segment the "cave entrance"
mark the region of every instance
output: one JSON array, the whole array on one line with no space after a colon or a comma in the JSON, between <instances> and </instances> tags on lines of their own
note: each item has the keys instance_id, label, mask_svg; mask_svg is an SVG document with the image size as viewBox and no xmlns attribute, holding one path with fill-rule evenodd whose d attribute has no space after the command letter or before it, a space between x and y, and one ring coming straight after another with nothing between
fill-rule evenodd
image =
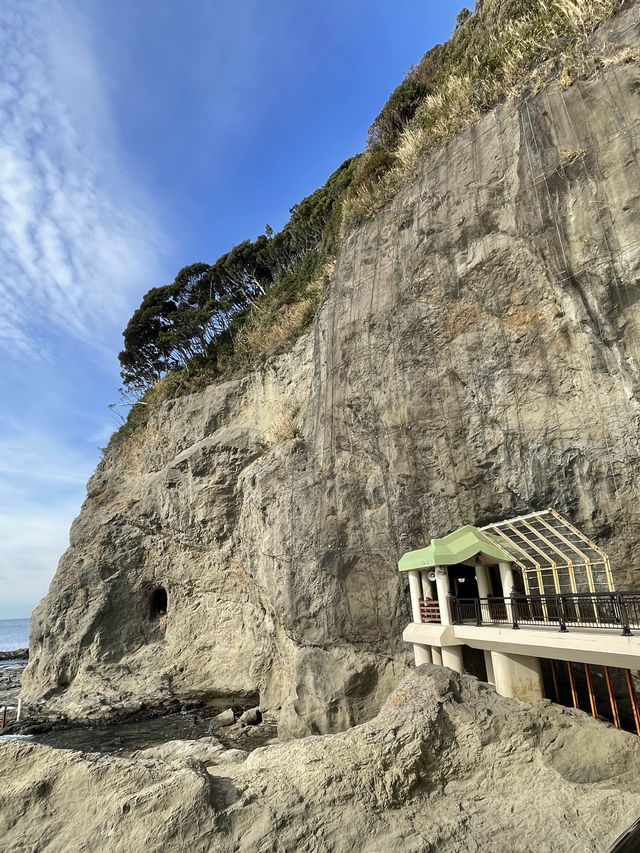
<instances>
[{"instance_id":1,"label":"cave entrance","mask_svg":"<svg viewBox=\"0 0 640 853\"><path fill-rule=\"evenodd\" d=\"M154 589L150 599L150 619L156 619L161 616L166 615L168 603L167 591L163 588Z\"/></svg>"}]
</instances>

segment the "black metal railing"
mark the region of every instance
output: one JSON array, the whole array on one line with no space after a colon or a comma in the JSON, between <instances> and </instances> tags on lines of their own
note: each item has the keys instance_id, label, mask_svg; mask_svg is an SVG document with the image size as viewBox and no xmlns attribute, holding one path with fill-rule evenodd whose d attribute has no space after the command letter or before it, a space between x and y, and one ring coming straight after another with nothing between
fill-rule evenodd
<instances>
[{"instance_id":1,"label":"black metal railing","mask_svg":"<svg viewBox=\"0 0 640 853\"><path fill-rule=\"evenodd\" d=\"M452 624L500 625L508 624L517 629L521 624L529 626L557 626L561 632L574 627L587 628L618 629L625 635L631 635L633 629L640 631L640 592L600 592L593 593L552 594L542 595L515 595L511 598L507 597L464 599L449 596L449 611Z\"/></svg>"}]
</instances>

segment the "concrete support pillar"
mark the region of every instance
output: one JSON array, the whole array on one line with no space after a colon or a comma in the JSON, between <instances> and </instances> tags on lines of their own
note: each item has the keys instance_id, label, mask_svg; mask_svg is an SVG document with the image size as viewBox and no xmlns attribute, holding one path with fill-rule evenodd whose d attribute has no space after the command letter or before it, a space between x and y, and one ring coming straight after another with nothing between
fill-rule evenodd
<instances>
[{"instance_id":1,"label":"concrete support pillar","mask_svg":"<svg viewBox=\"0 0 640 853\"><path fill-rule=\"evenodd\" d=\"M416 570L412 570L408 572L409 578L410 593L412 613L412 621L415 623L420 623L421 621L420 607L419 602L422 595L422 589L421 585L420 572Z\"/></svg>"},{"instance_id":2,"label":"concrete support pillar","mask_svg":"<svg viewBox=\"0 0 640 853\"><path fill-rule=\"evenodd\" d=\"M442 664L447 667L463 675L464 670L462 650L462 646L456 645L458 646L450 646L442 647Z\"/></svg>"},{"instance_id":3,"label":"concrete support pillar","mask_svg":"<svg viewBox=\"0 0 640 853\"><path fill-rule=\"evenodd\" d=\"M512 564L508 562L504 562L500 561L499 567L503 596L506 600L506 608L508 620L513 623L514 619L513 609L511 605L511 594L515 584Z\"/></svg>"},{"instance_id":4,"label":"concrete support pillar","mask_svg":"<svg viewBox=\"0 0 640 853\"><path fill-rule=\"evenodd\" d=\"M450 625L451 621L449 613L448 602L447 598L450 591L449 585L448 570L446 566L438 566L435 571L436 573L436 580L437 596L440 610L441 624L446 625Z\"/></svg>"},{"instance_id":5,"label":"concrete support pillar","mask_svg":"<svg viewBox=\"0 0 640 853\"><path fill-rule=\"evenodd\" d=\"M415 665L419 666L426 663L431 663L432 661L431 646L415 643L413 644Z\"/></svg>"},{"instance_id":6,"label":"concrete support pillar","mask_svg":"<svg viewBox=\"0 0 640 853\"><path fill-rule=\"evenodd\" d=\"M476 565L475 569L479 595L480 598L487 598L491 592L488 569L483 565Z\"/></svg>"},{"instance_id":7,"label":"concrete support pillar","mask_svg":"<svg viewBox=\"0 0 640 853\"><path fill-rule=\"evenodd\" d=\"M421 572L412 569L409 573L409 579L412 614L412 619L414 623L421 623L420 600L423 596ZM413 644L415 666L419 666L425 663L431 663L432 659L430 646L416 643Z\"/></svg>"},{"instance_id":8,"label":"concrete support pillar","mask_svg":"<svg viewBox=\"0 0 640 853\"><path fill-rule=\"evenodd\" d=\"M448 570L446 566L439 566L435 568L436 578L436 585L442 625L450 625L451 623L447 598L450 592L449 583ZM460 673L464 672L461 646L448 646L440 648L442 665L446 666Z\"/></svg>"},{"instance_id":9,"label":"concrete support pillar","mask_svg":"<svg viewBox=\"0 0 640 853\"><path fill-rule=\"evenodd\" d=\"M519 699L523 701L534 701L544 697L544 691L539 658L496 652L491 652L496 689L499 694L506 697Z\"/></svg>"},{"instance_id":10,"label":"concrete support pillar","mask_svg":"<svg viewBox=\"0 0 640 853\"><path fill-rule=\"evenodd\" d=\"M495 685L495 679L493 663L492 658L492 654L489 650L484 650L484 655L485 665L487 673L487 683Z\"/></svg>"},{"instance_id":11,"label":"concrete support pillar","mask_svg":"<svg viewBox=\"0 0 640 853\"><path fill-rule=\"evenodd\" d=\"M432 657L432 661L434 665L443 665L442 652L441 647L437 646L432 646L431 649Z\"/></svg>"},{"instance_id":12,"label":"concrete support pillar","mask_svg":"<svg viewBox=\"0 0 640 853\"><path fill-rule=\"evenodd\" d=\"M428 572L424 571L419 572L421 576L422 596L424 600L429 599L433 600L434 596L433 586L432 582L428 579Z\"/></svg>"},{"instance_id":13,"label":"concrete support pillar","mask_svg":"<svg viewBox=\"0 0 640 853\"><path fill-rule=\"evenodd\" d=\"M508 562L499 562L499 568L503 594L505 598L511 596L511 592L515 585L514 580L514 575L512 563Z\"/></svg>"}]
</instances>

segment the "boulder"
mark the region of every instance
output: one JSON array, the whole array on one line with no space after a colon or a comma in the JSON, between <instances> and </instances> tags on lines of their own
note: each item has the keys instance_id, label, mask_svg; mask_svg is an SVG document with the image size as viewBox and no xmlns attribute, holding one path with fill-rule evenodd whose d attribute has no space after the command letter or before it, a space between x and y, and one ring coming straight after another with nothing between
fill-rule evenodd
<instances>
[{"instance_id":1,"label":"boulder","mask_svg":"<svg viewBox=\"0 0 640 853\"><path fill-rule=\"evenodd\" d=\"M255 725L259 724L262 720L262 714L259 707L255 707L246 710L239 718L239 722L243 724L250 725Z\"/></svg>"},{"instance_id":2,"label":"boulder","mask_svg":"<svg viewBox=\"0 0 640 853\"><path fill-rule=\"evenodd\" d=\"M235 721L235 716L233 710L230 708L213 717L211 722L214 727L218 728L232 725Z\"/></svg>"}]
</instances>

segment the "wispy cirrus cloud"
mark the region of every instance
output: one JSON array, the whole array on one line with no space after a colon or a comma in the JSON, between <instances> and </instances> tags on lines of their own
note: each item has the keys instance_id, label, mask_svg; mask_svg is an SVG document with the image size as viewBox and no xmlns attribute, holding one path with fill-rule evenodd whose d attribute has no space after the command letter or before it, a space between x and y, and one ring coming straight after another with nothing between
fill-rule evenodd
<instances>
[{"instance_id":1,"label":"wispy cirrus cloud","mask_svg":"<svg viewBox=\"0 0 640 853\"><path fill-rule=\"evenodd\" d=\"M110 68L99 64L93 41L90 5L64 0L4 0L0 5L0 332L0 618L25 615L45 592L59 557L68 542L69 525L81 506L86 479L98 460L94 436L108 420L106 405L115 395L118 337L142 292L162 280L158 256L167 249L167 238L152 212L151 200L140 189L120 145L110 94Z\"/></svg>"},{"instance_id":2,"label":"wispy cirrus cloud","mask_svg":"<svg viewBox=\"0 0 640 853\"><path fill-rule=\"evenodd\" d=\"M117 135L105 95L104 74L97 68L90 50L91 32L71 4L43 1L6 0L0 6L0 52L4 59L0 68L0 294L5 312L0 324L0 347L39 356L51 351L50 336L42 330L59 331L100 349L121 328L134 296L144 286L161 240L143 199L131 192L132 180L118 155Z\"/></svg>"}]
</instances>

